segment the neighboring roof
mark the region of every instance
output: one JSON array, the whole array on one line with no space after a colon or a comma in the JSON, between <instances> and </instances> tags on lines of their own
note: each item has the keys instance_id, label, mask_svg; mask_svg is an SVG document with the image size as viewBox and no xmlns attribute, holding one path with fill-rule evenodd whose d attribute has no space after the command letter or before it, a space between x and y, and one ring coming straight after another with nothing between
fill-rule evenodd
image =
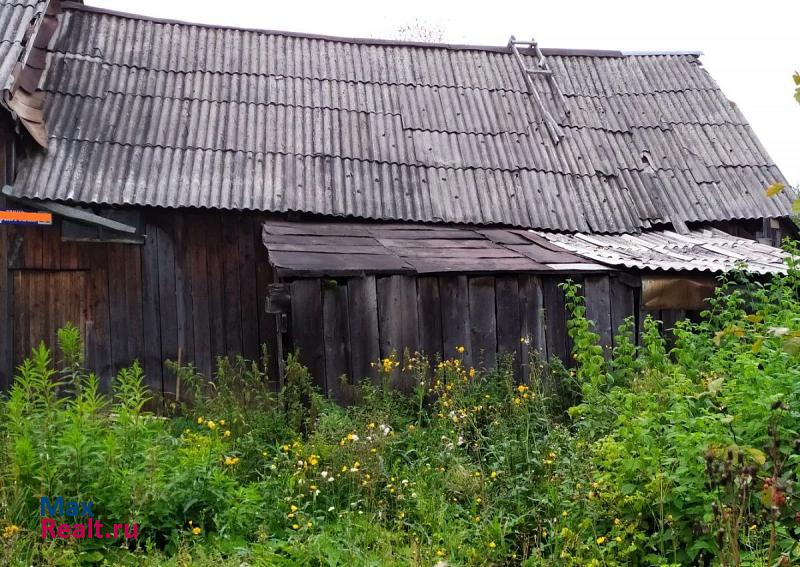
<instances>
[{"instance_id":1,"label":"neighboring roof","mask_svg":"<svg viewBox=\"0 0 800 567\"><path fill-rule=\"evenodd\" d=\"M72 202L302 212L369 219L504 225L566 231L605 233L636 232L654 224L786 216L792 211L790 190L770 199L763 194L766 186L784 179L735 105L729 102L693 54L630 56L620 52L544 51L570 111L567 116L545 79L536 80L537 88L566 133L560 143L554 145L526 88L523 74L509 49L331 38L155 21L66 3L46 80L50 149L23 163L13 191L19 196Z\"/></svg>"},{"instance_id":2,"label":"neighboring roof","mask_svg":"<svg viewBox=\"0 0 800 567\"><path fill-rule=\"evenodd\" d=\"M0 0L0 103L13 112L40 145L46 147L48 139L42 112L44 97L38 90L39 82L46 66L47 46L57 26L56 14L60 5L59 0Z\"/></svg>"},{"instance_id":3,"label":"neighboring roof","mask_svg":"<svg viewBox=\"0 0 800 567\"><path fill-rule=\"evenodd\" d=\"M751 240L735 237L716 229L702 229L683 234L667 231L645 232L639 235L604 235L535 233L554 244L584 257L607 265L631 268L658 270L724 272L740 269L759 274L786 273L785 259L787 255L780 249Z\"/></svg>"},{"instance_id":4,"label":"neighboring roof","mask_svg":"<svg viewBox=\"0 0 800 567\"><path fill-rule=\"evenodd\" d=\"M608 271L605 267L572 254L529 231L523 230L394 223L296 222L268 221L263 223L262 237L270 263L282 277L350 276L364 274L425 274L455 272L480 273L552 273L556 271Z\"/></svg>"}]
</instances>

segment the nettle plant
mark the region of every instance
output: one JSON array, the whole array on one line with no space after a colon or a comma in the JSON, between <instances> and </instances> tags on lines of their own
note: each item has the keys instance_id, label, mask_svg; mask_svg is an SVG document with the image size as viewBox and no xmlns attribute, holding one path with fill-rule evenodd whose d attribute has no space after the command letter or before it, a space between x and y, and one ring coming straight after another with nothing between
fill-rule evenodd
<instances>
[{"instance_id":1,"label":"nettle plant","mask_svg":"<svg viewBox=\"0 0 800 567\"><path fill-rule=\"evenodd\" d=\"M658 323L647 317L635 346L631 321L625 321L616 337L613 357L604 360L592 322L587 320L579 286L570 282L563 286L571 316L569 331L575 345L576 373L584 399L570 410L580 436L590 449L590 476L583 492L565 508L566 517L576 519L562 531L561 557L578 565L598 559L606 564L679 564L715 561L723 565L794 563L800 558L798 500L794 492L799 468L800 392L800 312L796 248L789 244L788 273L767 283L752 280L741 273L723 277L700 323L680 322L675 328L675 347L668 353Z\"/></svg>"}]
</instances>

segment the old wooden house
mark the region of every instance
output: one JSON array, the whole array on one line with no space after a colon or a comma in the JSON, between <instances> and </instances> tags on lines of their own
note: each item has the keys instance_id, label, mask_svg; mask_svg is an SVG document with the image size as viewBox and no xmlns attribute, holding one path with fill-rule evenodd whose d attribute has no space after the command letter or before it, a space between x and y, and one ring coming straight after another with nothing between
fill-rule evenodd
<instances>
[{"instance_id":1,"label":"old wooden house","mask_svg":"<svg viewBox=\"0 0 800 567\"><path fill-rule=\"evenodd\" d=\"M607 345L622 318L654 313L669 323L700 307L716 275L740 262L765 275L781 270L780 237L791 233L789 191L768 198L764 188L784 179L735 105L727 100L694 53L650 53L549 49L514 40L501 47L425 44L216 27L117 13L59 0L0 0L0 209L48 211L55 220L48 226L0 225L0 379L7 384L19 362L40 339L52 343L56 328L71 320L85 333L87 363L106 380L134 358L143 362L152 388L172 392L175 379L164 366L165 359L192 361L208 375L218 354L257 356L263 343L273 355L272 377L278 376L277 354L297 349L324 389L343 398L338 376L369 377L371 361L405 348L450 354L461 344L468 364L492 365L500 353L512 352L520 366L534 347L548 357L568 357L564 299L557 285L569 278L583 282L589 311Z\"/></svg>"}]
</instances>

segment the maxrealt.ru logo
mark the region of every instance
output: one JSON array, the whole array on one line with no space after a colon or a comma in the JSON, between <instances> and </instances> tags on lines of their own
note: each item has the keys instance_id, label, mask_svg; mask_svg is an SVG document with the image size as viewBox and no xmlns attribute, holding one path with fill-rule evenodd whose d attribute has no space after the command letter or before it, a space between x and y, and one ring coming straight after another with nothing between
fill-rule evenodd
<instances>
[{"instance_id":1,"label":"maxrealt.ru logo","mask_svg":"<svg viewBox=\"0 0 800 567\"><path fill-rule=\"evenodd\" d=\"M114 539L122 537L135 540L138 536L138 524L111 524L111 531L104 531L104 524L95 518L92 508L94 503L90 501L73 501L58 497L51 501L48 497L41 497L40 504L41 528L41 539L53 538L67 539L71 538L78 539L96 538L101 539ZM86 523L76 523L58 522L54 517L63 518L82 519Z\"/></svg>"}]
</instances>

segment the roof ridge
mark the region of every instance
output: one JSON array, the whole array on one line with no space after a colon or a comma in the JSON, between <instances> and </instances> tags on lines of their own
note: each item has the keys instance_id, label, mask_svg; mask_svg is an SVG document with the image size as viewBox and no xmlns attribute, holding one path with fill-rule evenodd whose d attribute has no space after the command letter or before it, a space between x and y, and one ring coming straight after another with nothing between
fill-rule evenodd
<instances>
[{"instance_id":1,"label":"roof ridge","mask_svg":"<svg viewBox=\"0 0 800 567\"><path fill-rule=\"evenodd\" d=\"M499 46L437 42L426 42L377 38L353 37L244 27L205 23L150 16L87 5L71 0L62 1L62 10L75 10L165 24L193 26L212 29L241 31L288 37L345 43L382 46L411 47L434 49L496 52L506 54L510 53L506 45ZM560 56L606 57L619 58L637 56L699 56L703 53L697 50L655 51L627 51L604 49L580 48L551 48L541 47L543 55ZM528 50L519 50L526 54Z\"/></svg>"}]
</instances>

